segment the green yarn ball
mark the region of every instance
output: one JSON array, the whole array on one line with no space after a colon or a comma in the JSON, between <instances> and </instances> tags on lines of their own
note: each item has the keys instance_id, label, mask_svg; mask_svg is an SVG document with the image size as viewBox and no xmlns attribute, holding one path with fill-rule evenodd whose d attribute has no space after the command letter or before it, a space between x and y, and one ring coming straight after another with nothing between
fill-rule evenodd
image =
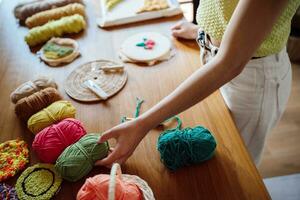
<instances>
[{"instance_id":1,"label":"green yarn ball","mask_svg":"<svg viewBox=\"0 0 300 200\"><path fill-rule=\"evenodd\" d=\"M95 161L102 159L108 155L109 146L107 142L99 144L98 143L100 136L99 134L87 134L74 144L67 147L59 157L56 162L55 168L62 177L63 178L69 181L74 182L80 179L89 173L92 169Z\"/></svg>"},{"instance_id":2,"label":"green yarn ball","mask_svg":"<svg viewBox=\"0 0 300 200\"><path fill-rule=\"evenodd\" d=\"M216 146L216 142L210 131L205 128L201 126L197 126L193 128L187 128L180 130L180 128L165 131L160 135L158 139L157 148L160 153L161 160L162 160L166 167L172 170L176 170L181 167L200 163L209 159L213 156Z\"/></svg>"}]
</instances>

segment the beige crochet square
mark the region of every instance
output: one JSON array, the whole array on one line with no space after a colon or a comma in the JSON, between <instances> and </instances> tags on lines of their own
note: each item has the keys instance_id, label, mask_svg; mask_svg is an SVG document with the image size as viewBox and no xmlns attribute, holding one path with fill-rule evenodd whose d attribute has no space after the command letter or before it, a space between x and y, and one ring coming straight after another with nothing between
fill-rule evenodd
<instances>
[{"instance_id":1,"label":"beige crochet square","mask_svg":"<svg viewBox=\"0 0 300 200\"><path fill-rule=\"evenodd\" d=\"M144 5L136 12L139 13L140 13L152 11L160 10L164 9L169 8L169 5L167 0L144 0Z\"/></svg>"}]
</instances>

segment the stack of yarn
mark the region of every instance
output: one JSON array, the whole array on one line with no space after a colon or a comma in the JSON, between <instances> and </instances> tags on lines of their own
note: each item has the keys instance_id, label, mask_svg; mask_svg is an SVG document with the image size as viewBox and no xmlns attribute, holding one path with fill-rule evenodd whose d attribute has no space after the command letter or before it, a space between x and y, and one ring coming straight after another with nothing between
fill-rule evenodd
<instances>
[{"instance_id":1,"label":"stack of yarn","mask_svg":"<svg viewBox=\"0 0 300 200\"><path fill-rule=\"evenodd\" d=\"M33 1L21 4L17 6L14 11L15 17L19 19L21 23L26 25L30 29L29 33L25 36L25 40L29 46L35 46L43 43L47 41L53 37L60 37L65 34L76 33L80 32L86 27L85 16L85 8L81 0L44 0L40 1Z\"/></svg>"},{"instance_id":2,"label":"stack of yarn","mask_svg":"<svg viewBox=\"0 0 300 200\"><path fill-rule=\"evenodd\" d=\"M87 134L81 122L75 118L76 108L68 101L63 100L57 89L57 84L50 78L42 77L35 80L24 83L17 88L11 95L11 100L16 104L15 109L16 114L22 121L27 122L27 126L30 131L36 135L32 144L33 149L40 160L45 163L56 163L56 168L59 174L64 178L71 181L75 181L78 180L87 174L93 167L94 162L107 156L109 147L107 142L98 144L100 134Z\"/></svg>"}]
</instances>

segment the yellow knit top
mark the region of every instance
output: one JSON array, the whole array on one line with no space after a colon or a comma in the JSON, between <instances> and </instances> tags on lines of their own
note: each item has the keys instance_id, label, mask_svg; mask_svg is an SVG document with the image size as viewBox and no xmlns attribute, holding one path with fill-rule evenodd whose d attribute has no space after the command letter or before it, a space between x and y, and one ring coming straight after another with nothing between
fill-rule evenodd
<instances>
[{"instance_id":1,"label":"yellow knit top","mask_svg":"<svg viewBox=\"0 0 300 200\"><path fill-rule=\"evenodd\" d=\"M226 27L229 22L234 10L237 6L238 0L201 0L198 8L197 15L197 21L201 28L206 32L213 38L217 40L221 41L223 35L225 31ZM275 24L271 32L266 38L260 46L256 52L254 56L261 57L277 53L285 46L290 32L291 24L291 20L297 9L300 4L300 0L289 0L286 8L285 8Z\"/></svg>"}]
</instances>

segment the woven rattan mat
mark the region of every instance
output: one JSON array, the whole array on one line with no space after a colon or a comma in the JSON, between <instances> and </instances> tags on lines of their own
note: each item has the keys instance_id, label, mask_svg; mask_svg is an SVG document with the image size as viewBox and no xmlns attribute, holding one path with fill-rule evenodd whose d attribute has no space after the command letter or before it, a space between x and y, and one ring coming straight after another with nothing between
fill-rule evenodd
<instances>
[{"instance_id":1,"label":"woven rattan mat","mask_svg":"<svg viewBox=\"0 0 300 200\"><path fill-rule=\"evenodd\" d=\"M119 63L107 60L99 60L90 62L84 64L75 69L67 78L65 82L65 90L69 96L76 100L86 102L91 102L98 101L102 100L83 83L87 80L92 80L101 88L107 93L110 98L112 96L121 90L125 84L127 80L127 74L125 70L121 71L104 72L100 67L106 66L110 66L119 65Z\"/></svg>"}]
</instances>

